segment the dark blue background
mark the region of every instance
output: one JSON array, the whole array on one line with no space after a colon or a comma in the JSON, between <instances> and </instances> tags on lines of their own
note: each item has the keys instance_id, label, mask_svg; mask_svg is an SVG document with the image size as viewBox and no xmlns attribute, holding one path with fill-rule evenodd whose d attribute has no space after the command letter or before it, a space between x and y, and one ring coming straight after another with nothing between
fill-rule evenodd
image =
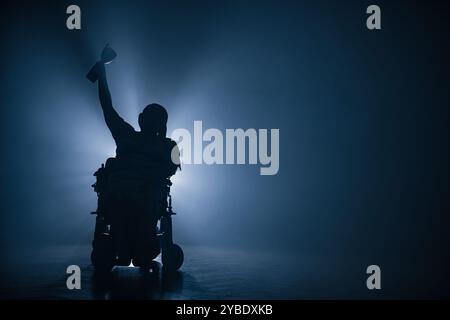
<instances>
[{"instance_id":1,"label":"dark blue background","mask_svg":"<svg viewBox=\"0 0 450 320\"><path fill-rule=\"evenodd\" d=\"M1 251L5 261L25 249L56 244L85 244L90 241L94 220L88 213L96 207L96 197L90 186L94 181L92 174L107 157L114 154L114 144L104 123L94 87L84 76L107 41L118 53L118 58L107 68L113 100L122 116L137 128L137 114L151 101L167 106L169 113L169 131L182 127L192 129L194 120L202 120L205 128L280 128L280 172L274 176L260 176L258 166L185 166L174 180L175 236L181 244L202 245L321 256L326 264L350 257L365 266L373 263L420 278L425 274L437 292L448 294L445 277L449 255L449 102L448 43L449 5L444 1L376 1L382 10L382 31L367 31L365 10L373 1L22 1L2 4L1 35L1 203ZM66 30L66 6L78 3L82 12L82 31Z\"/></svg>"}]
</instances>

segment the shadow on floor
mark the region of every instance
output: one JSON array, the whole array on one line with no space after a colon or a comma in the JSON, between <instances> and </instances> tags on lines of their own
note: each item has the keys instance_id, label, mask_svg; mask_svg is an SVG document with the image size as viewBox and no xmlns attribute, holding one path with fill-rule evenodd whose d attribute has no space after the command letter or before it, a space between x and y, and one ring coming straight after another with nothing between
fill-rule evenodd
<instances>
[{"instance_id":1,"label":"shadow on floor","mask_svg":"<svg viewBox=\"0 0 450 320\"><path fill-rule=\"evenodd\" d=\"M91 282L92 297L95 299L131 299L135 300L148 299L163 299L169 296L179 293L183 290L183 273L179 271L168 271L163 268L159 262L154 262L151 270L143 270L139 268L121 267L115 267L109 274L100 274L93 272Z\"/></svg>"}]
</instances>

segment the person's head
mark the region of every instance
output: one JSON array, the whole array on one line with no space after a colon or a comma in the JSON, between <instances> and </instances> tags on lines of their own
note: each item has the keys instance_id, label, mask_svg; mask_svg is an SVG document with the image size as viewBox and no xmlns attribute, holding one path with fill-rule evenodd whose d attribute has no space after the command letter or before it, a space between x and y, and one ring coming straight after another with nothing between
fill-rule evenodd
<instances>
[{"instance_id":1,"label":"person's head","mask_svg":"<svg viewBox=\"0 0 450 320\"><path fill-rule=\"evenodd\" d=\"M152 103L145 107L143 111L139 115L138 121L142 132L146 134L153 135L157 135L162 137L166 137L168 114L165 108L158 104Z\"/></svg>"}]
</instances>

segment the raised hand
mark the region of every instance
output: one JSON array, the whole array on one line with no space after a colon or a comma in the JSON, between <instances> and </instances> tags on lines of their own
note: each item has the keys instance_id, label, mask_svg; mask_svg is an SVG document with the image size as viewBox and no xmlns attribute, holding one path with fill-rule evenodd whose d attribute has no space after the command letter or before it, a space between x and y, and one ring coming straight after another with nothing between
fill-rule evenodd
<instances>
[{"instance_id":1,"label":"raised hand","mask_svg":"<svg viewBox=\"0 0 450 320\"><path fill-rule=\"evenodd\" d=\"M112 61L117 55L115 51L108 45L110 44L106 44L102 51L101 56L101 62L105 63L103 64L108 64L112 62Z\"/></svg>"},{"instance_id":2,"label":"raised hand","mask_svg":"<svg viewBox=\"0 0 450 320\"><path fill-rule=\"evenodd\" d=\"M101 74L105 72L104 67L105 64L108 64L112 62L117 55L115 51L110 47L109 48L109 44L106 44L102 51L100 56L100 60L91 68L87 75L87 77L92 83L96 82Z\"/></svg>"}]
</instances>

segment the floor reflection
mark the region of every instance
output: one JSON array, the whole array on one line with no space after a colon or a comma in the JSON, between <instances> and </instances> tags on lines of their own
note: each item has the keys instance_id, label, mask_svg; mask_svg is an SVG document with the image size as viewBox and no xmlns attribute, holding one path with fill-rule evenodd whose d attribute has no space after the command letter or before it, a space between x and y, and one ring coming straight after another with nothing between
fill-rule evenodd
<instances>
[{"instance_id":1,"label":"floor reflection","mask_svg":"<svg viewBox=\"0 0 450 320\"><path fill-rule=\"evenodd\" d=\"M154 262L151 270L143 270L139 268L131 267L115 267L111 272L106 274L102 273L93 273L91 287L93 299L107 300L124 299L163 299L174 294L181 293L183 289L183 273L179 271L169 271L163 268L159 262Z\"/></svg>"},{"instance_id":2,"label":"floor reflection","mask_svg":"<svg viewBox=\"0 0 450 320\"><path fill-rule=\"evenodd\" d=\"M209 300L216 299L322 299L362 298L374 299L431 297L448 298L448 291L442 292L445 270L424 261L421 266L416 266L408 272L407 266L413 261L385 261L384 265L391 266L383 272L385 279L390 279L391 287L387 286L379 294L367 289L365 268L371 262L355 256L330 256L272 251L259 252L232 248L214 247L182 246L185 253L185 262L179 272L167 273L161 266L160 261L156 262L151 272L142 272L139 268L127 267L116 267L106 277L95 274L89 259L90 245L70 246L47 247L36 250L18 252L16 258L2 261L3 269L0 280L0 299L139 299L177 299ZM66 284L67 277L66 268L70 265L78 265L81 269L81 290L69 290ZM417 269L423 274L436 274L431 278L427 279L426 286L415 283L418 276Z\"/></svg>"}]
</instances>

